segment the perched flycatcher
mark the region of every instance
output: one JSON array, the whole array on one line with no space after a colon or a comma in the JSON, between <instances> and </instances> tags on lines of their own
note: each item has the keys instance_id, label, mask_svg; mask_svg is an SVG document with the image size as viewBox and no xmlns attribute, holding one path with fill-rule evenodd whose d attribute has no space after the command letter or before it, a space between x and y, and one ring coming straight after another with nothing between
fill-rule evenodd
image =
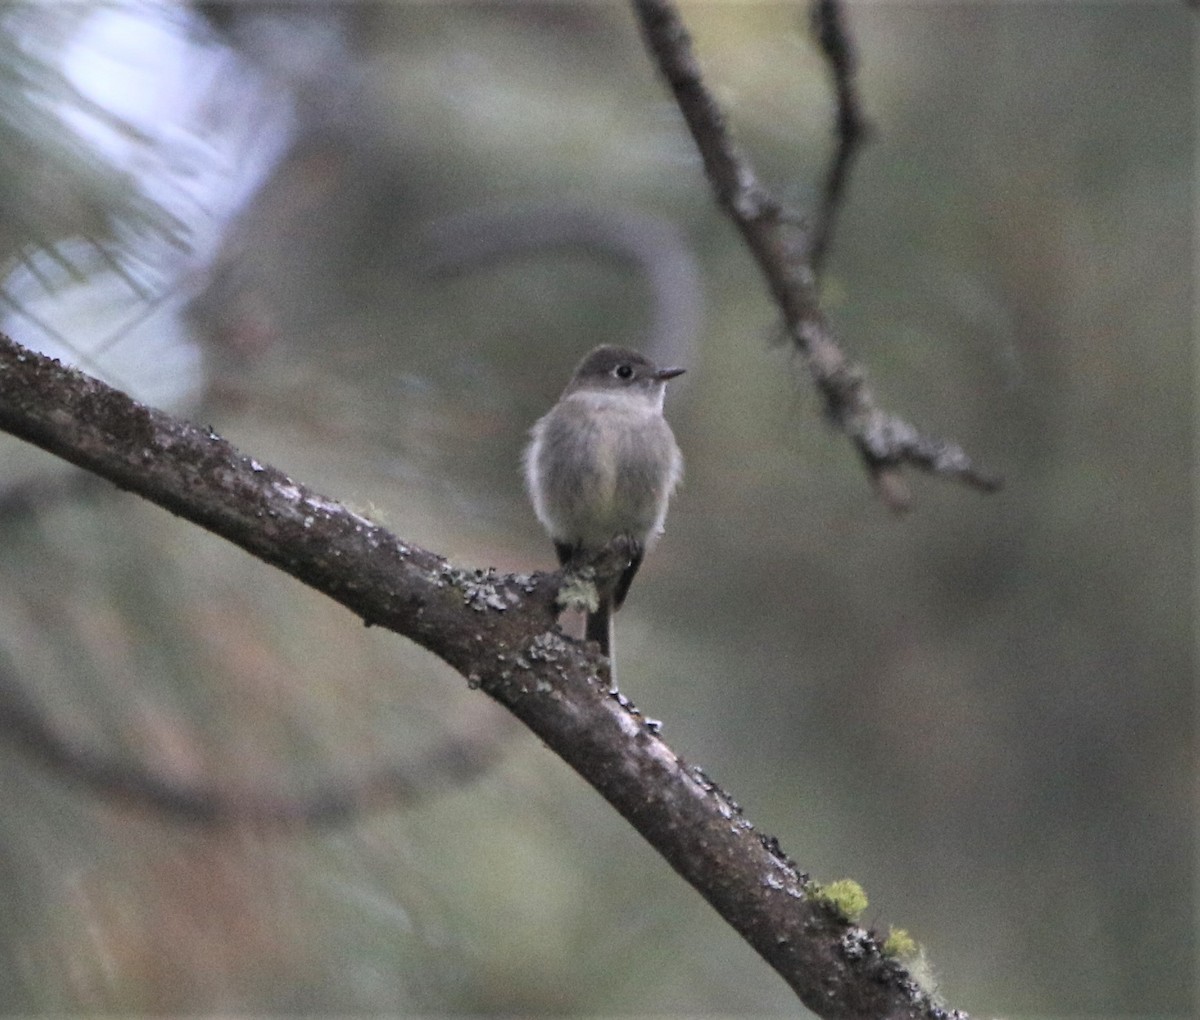
<instances>
[{"instance_id":1,"label":"perched flycatcher","mask_svg":"<svg viewBox=\"0 0 1200 1020\"><path fill-rule=\"evenodd\" d=\"M587 616L586 636L613 658L612 613L620 608L643 558L663 530L669 499L682 475L682 457L663 412L666 382L684 373L682 368L660 368L638 352L614 346L599 346L583 359L555 406L534 425L524 457L526 484L537 516L555 544L560 564L587 561L620 537L628 540L632 559L614 584L599 592L599 607Z\"/></svg>"}]
</instances>

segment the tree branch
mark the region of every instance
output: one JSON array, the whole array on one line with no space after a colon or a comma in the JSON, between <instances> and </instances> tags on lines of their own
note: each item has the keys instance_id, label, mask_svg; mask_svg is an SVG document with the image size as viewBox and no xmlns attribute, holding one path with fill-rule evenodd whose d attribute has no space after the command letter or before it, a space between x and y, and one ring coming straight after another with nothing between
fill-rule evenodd
<instances>
[{"instance_id":1,"label":"tree branch","mask_svg":"<svg viewBox=\"0 0 1200 1020\"><path fill-rule=\"evenodd\" d=\"M432 275L450 276L507 258L532 253L543 256L557 248L577 248L599 258L607 258L627 266L648 285L651 316L642 350L659 364L690 364L702 314L703 294L696 258L683 234L668 220L634 208L560 201L506 209L478 209L437 220L426 230L425 263Z\"/></svg>"},{"instance_id":2,"label":"tree branch","mask_svg":"<svg viewBox=\"0 0 1200 1020\"><path fill-rule=\"evenodd\" d=\"M855 444L881 497L895 510L906 509L911 499L900 469L912 465L985 491L998 489L1001 479L977 467L959 445L924 435L907 422L880 409L868 387L864 372L846 359L818 305L813 241L798 215L784 208L761 184L752 165L732 140L722 112L705 85L686 28L671 0L632 0L645 44L672 92L702 157L706 174L719 204L739 230L765 278L772 297L782 312L785 328L794 345L805 357L815 384L823 398L827 415ZM840 196L845 175L834 182ZM831 224L833 210L828 210L822 220ZM819 239L819 253L828 241Z\"/></svg>"},{"instance_id":3,"label":"tree branch","mask_svg":"<svg viewBox=\"0 0 1200 1020\"><path fill-rule=\"evenodd\" d=\"M385 768L353 780L326 783L314 793L287 795L250 787L230 788L172 778L118 756L75 742L57 730L48 717L25 692L25 687L6 665L0 664L0 732L32 761L65 780L107 798L191 824L209 826L248 825L279 828L341 824L370 810L411 806L447 783L470 780L487 770L498 757L505 737L490 734L486 739L452 735L441 740L417 762ZM94 475L85 475L103 485L103 480Z\"/></svg>"},{"instance_id":4,"label":"tree branch","mask_svg":"<svg viewBox=\"0 0 1200 1020\"><path fill-rule=\"evenodd\" d=\"M833 234L837 213L843 201L851 167L860 145L868 130L868 125L863 115L854 81L857 62L852 43L844 28L839 0L813 0L811 11L812 26L830 71L836 104L835 133L837 142L824 185L822 201L811 229L809 256L815 274L819 275Z\"/></svg>"},{"instance_id":5,"label":"tree branch","mask_svg":"<svg viewBox=\"0 0 1200 1020\"><path fill-rule=\"evenodd\" d=\"M218 535L343 604L367 623L386 626L433 652L514 714L600 793L763 957L816 1013L828 1018L947 1018L895 960L883 955L879 941L814 897L811 884L769 837L759 834L728 795L671 751L651 724L623 697L610 695L602 662L586 647L565 639L554 629L559 574L509 575L459 569L236 449L216 434L143 406L94 379L32 352L0 335L0 428L103 477Z\"/></svg>"}]
</instances>

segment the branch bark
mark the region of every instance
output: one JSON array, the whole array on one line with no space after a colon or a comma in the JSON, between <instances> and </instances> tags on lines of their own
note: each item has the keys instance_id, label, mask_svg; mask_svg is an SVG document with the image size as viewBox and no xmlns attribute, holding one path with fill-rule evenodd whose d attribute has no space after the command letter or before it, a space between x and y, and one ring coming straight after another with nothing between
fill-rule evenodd
<instances>
[{"instance_id":1,"label":"branch bark","mask_svg":"<svg viewBox=\"0 0 1200 1020\"><path fill-rule=\"evenodd\" d=\"M813 258L814 240L798 214L784 208L760 182L750 161L734 142L722 111L705 85L687 30L672 0L632 0L645 44L673 94L703 160L705 171L718 203L740 232L763 274L793 345L805 358L830 420L853 441L881 497L895 510L906 510L912 498L900 473L907 464L988 492L999 487L1000 479L976 466L958 444L928 436L877 405L862 369L848 361L819 307ZM849 87L848 68L833 71ZM844 189L844 170L836 185L839 197ZM831 222L833 209L825 209L821 222ZM831 60L840 51L826 47ZM834 24L827 16L822 24Z\"/></svg>"},{"instance_id":2,"label":"branch bark","mask_svg":"<svg viewBox=\"0 0 1200 1020\"><path fill-rule=\"evenodd\" d=\"M0 334L0 428L115 483L243 548L338 602L372 625L386 626L436 654L510 711L599 792L743 936L817 1014L831 1018L947 1018L870 933L853 925L813 895L812 885L770 837L759 834L730 796L672 752L649 722L623 697L610 694L602 659L556 631L558 574L500 575L491 570L462 570L236 449L214 432L149 409L101 382L26 349Z\"/></svg>"}]
</instances>

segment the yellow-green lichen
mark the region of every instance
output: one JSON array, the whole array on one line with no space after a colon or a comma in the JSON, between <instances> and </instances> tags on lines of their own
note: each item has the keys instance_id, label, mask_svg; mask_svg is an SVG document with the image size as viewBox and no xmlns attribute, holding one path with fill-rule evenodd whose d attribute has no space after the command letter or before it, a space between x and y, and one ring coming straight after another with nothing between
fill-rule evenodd
<instances>
[{"instance_id":1,"label":"yellow-green lichen","mask_svg":"<svg viewBox=\"0 0 1200 1020\"><path fill-rule=\"evenodd\" d=\"M825 884L812 883L811 894L815 899L829 906L850 923L856 921L868 907L868 898L860 883L848 878Z\"/></svg>"},{"instance_id":2,"label":"yellow-green lichen","mask_svg":"<svg viewBox=\"0 0 1200 1020\"><path fill-rule=\"evenodd\" d=\"M913 957L917 954L918 947L916 942L905 929L891 928L888 935L884 941L882 947L883 955L903 959Z\"/></svg>"}]
</instances>

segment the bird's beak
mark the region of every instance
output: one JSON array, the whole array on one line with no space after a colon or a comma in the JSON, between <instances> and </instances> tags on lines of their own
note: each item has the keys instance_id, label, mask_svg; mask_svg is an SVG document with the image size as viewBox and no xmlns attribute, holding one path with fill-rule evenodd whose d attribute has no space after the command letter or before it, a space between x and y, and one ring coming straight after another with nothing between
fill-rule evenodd
<instances>
[{"instance_id":1,"label":"bird's beak","mask_svg":"<svg viewBox=\"0 0 1200 1020\"><path fill-rule=\"evenodd\" d=\"M678 367L659 369L656 377L658 381L665 382L675 378L685 373L686 369Z\"/></svg>"}]
</instances>

